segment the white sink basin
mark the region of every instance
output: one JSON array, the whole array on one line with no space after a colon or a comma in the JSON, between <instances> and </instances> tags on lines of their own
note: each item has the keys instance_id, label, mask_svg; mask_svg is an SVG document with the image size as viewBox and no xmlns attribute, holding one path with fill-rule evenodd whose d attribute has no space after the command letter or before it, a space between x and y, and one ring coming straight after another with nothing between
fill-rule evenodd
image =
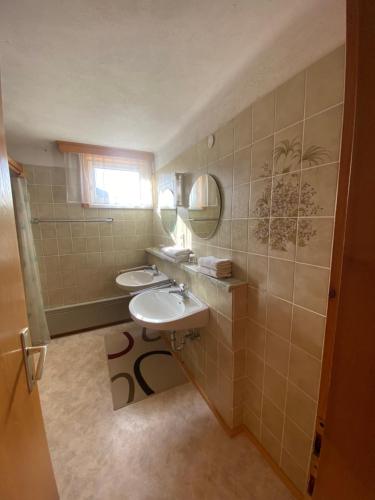
<instances>
[{"instance_id":1,"label":"white sink basin","mask_svg":"<svg viewBox=\"0 0 375 500\"><path fill-rule=\"evenodd\" d=\"M162 283L167 282L169 278L163 273L159 272L156 276L151 269L140 269L142 270L129 271L119 274L116 278L116 285L121 288L127 291L135 291Z\"/></svg>"},{"instance_id":2,"label":"white sink basin","mask_svg":"<svg viewBox=\"0 0 375 500\"><path fill-rule=\"evenodd\" d=\"M177 290L177 288L169 288L167 289L146 291L136 296L130 301L129 308L131 316L135 322L147 328L157 330L180 330L204 327L208 323L209 315L209 310L207 305L202 302L188 291L186 298L174 293L168 293L172 290Z\"/></svg>"}]
</instances>

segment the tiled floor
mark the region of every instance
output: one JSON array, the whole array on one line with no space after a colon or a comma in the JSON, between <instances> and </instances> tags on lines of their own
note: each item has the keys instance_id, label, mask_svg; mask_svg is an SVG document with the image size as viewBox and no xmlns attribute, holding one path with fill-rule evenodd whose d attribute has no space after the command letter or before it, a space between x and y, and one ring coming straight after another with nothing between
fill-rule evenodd
<instances>
[{"instance_id":1,"label":"tiled floor","mask_svg":"<svg viewBox=\"0 0 375 500\"><path fill-rule=\"evenodd\" d=\"M292 499L291 495L259 453L245 437L240 435L232 439L227 436L197 391L190 383L180 386L131 406L113 412L103 337L109 331L123 328L119 325L112 327L53 340L49 347L45 372L40 387L41 398L50 448L61 500L197 500L262 499L281 500Z\"/></svg>"}]
</instances>

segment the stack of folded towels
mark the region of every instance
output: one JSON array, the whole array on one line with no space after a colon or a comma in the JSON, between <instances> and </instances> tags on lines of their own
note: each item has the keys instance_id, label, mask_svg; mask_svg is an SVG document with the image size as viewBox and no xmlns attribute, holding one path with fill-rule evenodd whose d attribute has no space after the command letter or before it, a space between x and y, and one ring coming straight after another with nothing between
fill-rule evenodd
<instances>
[{"instance_id":1,"label":"stack of folded towels","mask_svg":"<svg viewBox=\"0 0 375 500\"><path fill-rule=\"evenodd\" d=\"M185 262L189 260L189 255L192 253L190 249L188 249L175 245L177 246L173 246L161 247L160 249L164 254L171 258L176 262L180 263L181 262Z\"/></svg>"},{"instance_id":2,"label":"stack of folded towels","mask_svg":"<svg viewBox=\"0 0 375 500\"><path fill-rule=\"evenodd\" d=\"M202 257L198 259L198 271L204 274L217 278L227 278L231 276L232 272L232 264L231 260L227 259L220 259L213 256L206 257Z\"/></svg>"}]
</instances>

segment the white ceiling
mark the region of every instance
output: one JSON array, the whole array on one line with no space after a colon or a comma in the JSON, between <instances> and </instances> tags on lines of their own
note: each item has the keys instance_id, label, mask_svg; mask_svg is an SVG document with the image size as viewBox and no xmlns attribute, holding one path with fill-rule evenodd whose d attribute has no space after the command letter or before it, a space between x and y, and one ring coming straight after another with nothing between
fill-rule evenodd
<instances>
[{"instance_id":1,"label":"white ceiling","mask_svg":"<svg viewBox=\"0 0 375 500\"><path fill-rule=\"evenodd\" d=\"M345 35L345 0L38 0L0 0L0 61L6 130L9 150L20 161L31 162L31 151L49 154L52 142L58 139L154 151L163 162L228 119L254 99L343 42Z\"/></svg>"}]
</instances>

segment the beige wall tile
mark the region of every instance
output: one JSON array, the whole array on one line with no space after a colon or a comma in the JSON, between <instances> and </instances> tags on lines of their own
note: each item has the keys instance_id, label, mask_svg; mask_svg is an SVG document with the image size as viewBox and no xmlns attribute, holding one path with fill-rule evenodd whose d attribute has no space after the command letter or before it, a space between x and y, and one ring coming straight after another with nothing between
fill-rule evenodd
<instances>
[{"instance_id":1,"label":"beige wall tile","mask_svg":"<svg viewBox=\"0 0 375 500\"><path fill-rule=\"evenodd\" d=\"M330 267L333 234L334 218L301 218L298 220L297 251L296 260L299 262L311 264L326 267Z\"/></svg>"},{"instance_id":2,"label":"beige wall tile","mask_svg":"<svg viewBox=\"0 0 375 500\"><path fill-rule=\"evenodd\" d=\"M276 128L277 130L285 127L303 119L304 111L305 79L305 72L301 72L289 80L278 88L276 94Z\"/></svg>"},{"instance_id":3,"label":"beige wall tile","mask_svg":"<svg viewBox=\"0 0 375 500\"><path fill-rule=\"evenodd\" d=\"M251 149L252 148L248 147L239 151L234 154L233 171L233 182L235 186L246 183L250 182L251 160Z\"/></svg>"},{"instance_id":4,"label":"beige wall tile","mask_svg":"<svg viewBox=\"0 0 375 500\"><path fill-rule=\"evenodd\" d=\"M48 293L48 298L49 298L48 302L48 306L51 307L56 307L64 305L64 296L63 289L58 289L54 290L50 290Z\"/></svg>"},{"instance_id":5,"label":"beige wall tile","mask_svg":"<svg viewBox=\"0 0 375 500\"><path fill-rule=\"evenodd\" d=\"M313 399L308 396L293 383L289 382L287 390L286 415L292 419L308 436L312 436L314 431L317 407L317 403Z\"/></svg>"},{"instance_id":6,"label":"beige wall tile","mask_svg":"<svg viewBox=\"0 0 375 500\"><path fill-rule=\"evenodd\" d=\"M248 219L248 252L260 254L264 255L268 255L269 229L269 218L263 219Z\"/></svg>"},{"instance_id":7,"label":"beige wall tile","mask_svg":"<svg viewBox=\"0 0 375 500\"><path fill-rule=\"evenodd\" d=\"M61 271L63 286L65 288L69 288L73 287L77 285L77 276L74 269L62 269Z\"/></svg>"},{"instance_id":8,"label":"beige wall tile","mask_svg":"<svg viewBox=\"0 0 375 500\"><path fill-rule=\"evenodd\" d=\"M254 287L248 287L248 314L249 318L253 320L257 323L261 325L265 325L266 315L266 309L267 295L265 291L260 289L252 288Z\"/></svg>"},{"instance_id":9,"label":"beige wall tile","mask_svg":"<svg viewBox=\"0 0 375 500\"><path fill-rule=\"evenodd\" d=\"M52 203L53 200L52 195L52 189L50 185L39 185L37 186L36 187L36 202L39 203Z\"/></svg>"},{"instance_id":10,"label":"beige wall tile","mask_svg":"<svg viewBox=\"0 0 375 500\"><path fill-rule=\"evenodd\" d=\"M273 158L273 174L283 174L301 169L302 140L303 128L303 123L300 122L275 134L275 142Z\"/></svg>"},{"instance_id":11,"label":"beige wall tile","mask_svg":"<svg viewBox=\"0 0 375 500\"><path fill-rule=\"evenodd\" d=\"M235 288L232 292L232 301L233 319L239 319L247 316L248 297L247 296L247 286L243 285Z\"/></svg>"},{"instance_id":12,"label":"beige wall tile","mask_svg":"<svg viewBox=\"0 0 375 500\"><path fill-rule=\"evenodd\" d=\"M273 178L272 189L272 200L271 215L274 217L296 217L298 213L299 186L300 178L300 173L290 173L288 174L280 175Z\"/></svg>"},{"instance_id":13,"label":"beige wall tile","mask_svg":"<svg viewBox=\"0 0 375 500\"><path fill-rule=\"evenodd\" d=\"M234 355L233 351L220 342L218 344L218 365L219 369L224 375L230 379L234 379Z\"/></svg>"},{"instance_id":14,"label":"beige wall tile","mask_svg":"<svg viewBox=\"0 0 375 500\"><path fill-rule=\"evenodd\" d=\"M34 184L45 185L52 185L52 179L51 172L52 174L52 169L45 167L34 166L33 169L33 176Z\"/></svg>"},{"instance_id":15,"label":"beige wall tile","mask_svg":"<svg viewBox=\"0 0 375 500\"><path fill-rule=\"evenodd\" d=\"M260 358L264 359L265 355L265 328L250 320L246 332L246 349L250 350L254 353Z\"/></svg>"},{"instance_id":16,"label":"beige wall tile","mask_svg":"<svg viewBox=\"0 0 375 500\"><path fill-rule=\"evenodd\" d=\"M86 238L86 251L89 252L99 252L100 250L100 238L98 237L88 237L90 238ZM125 239L124 237L124 241L125 243Z\"/></svg>"},{"instance_id":17,"label":"beige wall tile","mask_svg":"<svg viewBox=\"0 0 375 500\"><path fill-rule=\"evenodd\" d=\"M63 295L64 305L67 305L74 304L77 302L78 298L77 293L77 289L75 288L64 288L63 291Z\"/></svg>"},{"instance_id":18,"label":"beige wall tile","mask_svg":"<svg viewBox=\"0 0 375 500\"><path fill-rule=\"evenodd\" d=\"M246 184L243 184L239 186L234 187L233 192L232 211L232 215L233 219L240 218L247 218L249 214L249 203L250 187L250 183ZM246 247L247 245L247 239L246 241Z\"/></svg>"},{"instance_id":19,"label":"beige wall tile","mask_svg":"<svg viewBox=\"0 0 375 500\"><path fill-rule=\"evenodd\" d=\"M260 420L254 413L249 410L244 412L244 423L245 425L249 430L256 438L260 439Z\"/></svg>"},{"instance_id":20,"label":"beige wall tile","mask_svg":"<svg viewBox=\"0 0 375 500\"><path fill-rule=\"evenodd\" d=\"M54 186L52 187L53 201L55 203L66 203L67 199L65 186Z\"/></svg>"},{"instance_id":21,"label":"beige wall tile","mask_svg":"<svg viewBox=\"0 0 375 500\"><path fill-rule=\"evenodd\" d=\"M251 183L250 192L250 217L258 218L269 217L270 213L270 208L271 192L272 182L270 178L255 181Z\"/></svg>"},{"instance_id":22,"label":"beige wall tile","mask_svg":"<svg viewBox=\"0 0 375 500\"><path fill-rule=\"evenodd\" d=\"M64 238L56 240L58 241L58 247L59 255L64 255L72 253L72 239L70 238Z\"/></svg>"},{"instance_id":23,"label":"beige wall tile","mask_svg":"<svg viewBox=\"0 0 375 500\"><path fill-rule=\"evenodd\" d=\"M234 352L234 378L236 379L241 378L243 379L246 375L246 351L245 349L241 349ZM242 405L242 400L238 403Z\"/></svg>"},{"instance_id":24,"label":"beige wall tile","mask_svg":"<svg viewBox=\"0 0 375 500\"><path fill-rule=\"evenodd\" d=\"M218 354L218 342L216 336L212 333L207 330L205 330L203 334L202 333L205 343L205 348L206 354L210 357L213 362L217 362Z\"/></svg>"},{"instance_id":25,"label":"beige wall tile","mask_svg":"<svg viewBox=\"0 0 375 500\"><path fill-rule=\"evenodd\" d=\"M232 275L236 278L246 282L247 276L247 254L243 251L238 251L234 250L231 252L232 262Z\"/></svg>"},{"instance_id":26,"label":"beige wall tile","mask_svg":"<svg viewBox=\"0 0 375 500\"><path fill-rule=\"evenodd\" d=\"M209 357L206 356L206 391L208 396L210 400L214 402L217 400L218 384L218 368L216 363L212 361Z\"/></svg>"},{"instance_id":27,"label":"beige wall tile","mask_svg":"<svg viewBox=\"0 0 375 500\"><path fill-rule=\"evenodd\" d=\"M295 259L297 230L297 218L288 218L284 217L282 218L272 218L270 224L269 254L270 256L293 260Z\"/></svg>"},{"instance_id":28,"label":"beige wall tile","mask_svg":"<svg viewBox=\"0 0 375 500\"><path fill-rule=\"evenodd\" d=\"M301 306L321 314L325 314L326 312L328 296L329 270L309 265L301 264L296 263L295 272L294 297L295 303Z\"/></svg>"},{"instance_id":29,"label":"beige wall tile","mask_svg":"<svg viewBox=\"0 0 375 500\"><path fill-rule=\"evenodd\" d=\"M281 450L281 443L268 429L265 425L262 425L261 432L261 442L266 450L270 454L274 461L278 464L280 460Z\"/></svg>"},{"instance_id":30,"label":"beige wall tile","mask_svg":"<svg viewBox=\"0 0 375 500\"><path fill-rule=\"evenodd\" d=\"M50 239L44 239L41 241L42 249L42 254L46 256L53 255L58 255L58 250L57 239L53 238L48 238Z\"/></svg>"},{"instance_id":31,"label":"beige wall tile","mask_svg":"<svg viewBox=\"0 0 375 500\"><path fill-rule=\"evenodd\" d=\"M97 223L89 222L91 223L86 222L85 225L85 234L87 237L94 238L94 237L97 238L99 237L99 224Z\"/></svg>"},{"instance_id":32,"label":"beige wall tile","mask_svg":"<svg viewBox=\"0 0 375 500\"><path fill-rule=\"evenodd\" d=\"M60 272L60 263L59 258L56 254L52 256L47 256L43 257L44 267L46 272L49 273L55 273Z\"/></svg>"},{"instance_id":33,"label":"beige wall tile","mask_svg":"<svg viewBox=\"0 0 375 500\"><path fill-rule=\"evenodd\" d=\"M234 219L232 222L232 250L246 251L248 244L248 237L247 233L248 229L248 221L245 219Z\"/></svg>"},{"instance_id":34,"label":"beige wall tile","mask_svg":"<svg viewBox=\"0 0 375 500\"><path fill-rule=\"evenodd\" d=\"M291 420L287 418L285 423L284 446L286 450L290 455L303 470L307 470L310 461L312 442L310 438L294 424Z\"/></svg>"},{"instance_id":35,"label":"beige wall tile","mask_svg":"<svg viewBox=\"0 0 375 500\"><path fill-rule=\"evenodd\" d=\"M287 261L273 258L269 258L269 289L270 293L286 300L291 300L293 295L293 286L294 270L295 264L291 261Z\"/></svg>"},{"instance_id":36,"label":"beige wall tile","mask_svg":"<svg viewBox=\"0 0 375 500\"><path fill-rule=\"evenodd\" d=\"M276 406L282 411L284 411L286 402L286 395L287 379L279 373L266 364L265 366L264 385L264 393L273 403Z\"/></svg>"},{"instance_id":37,"label":"beige wall tile","mask_svg":"<svg viewBox=\"0 0 375 500\"><path fill-rule=\"evenodd\" d=\"M51 218L53 205L51 204L41 203L39 203L35 206L37 207L36 212L36 216L42 219L47 219Z\"/></svg>"},{"instance_id":38,"label":"beige wall tile","mask_svg":"<svg viewBox=\"0 0 375 500\"><path fill-rule=\"evenodd\" d=\"M266 95L260 99L256 101L253 105L253 141L257 140L272 134L274 132L275 112L275 93L273 92Z\"/></svg>"},{"instance_id":39,"label":"beige wall tile","mask_svg":"<svg viewBox=\"0 0 375 500\"><path fill-rule=\"evenodd\" d=\"M289 379L316 401L318 397L320 378L321 362L307 353L303 350L297 347L292 344L290 356Z\"/></svg>"},{"instance_id":40,"label":"beige wall tile","mask_svg":"<svg viewBox=\"0 0 375 500\"><path fill-rule=\"evenodd\" d=\"M301 491L306 491L307 483L307 472L300 468L294 459L290 456L286 450L282 450L281 467L287 475L300 490Z\"/></svg>"},{"instance_id":41,"label":"beige wall tile","mask_svg":"<svg viewBox=\"0 0 375 500\"><path fill-rule=\"evenodd\" d=\"M264 365L264 361L251 351L246 351L246 374L250 381L255 384L261 391L263 387Z\"/></svg>"},{"instance_id":42,"label":"beige wall tile","mask_svg":"<svg viewBox=\"0 0 375 500\"><path fill-rule=\"evenodd\" d=\"M229 347L233 347L233 325L232 321L228 319L224 316L218 312L217 317L217 329L218 339L222 341L223 343Z\"/></svg>"},{"instance_id":43,"label":"beige wall tile","mask_svg":"<svg viewBox=\"0 0 375 500\"><path fill-rule=\"evenodd\" d=\"M267 256L265 256L254 254L247 254L247 280L250 286L255 287L253 288L267 289L268 267L268 260Z\"/></svg>"},{"instance_id":44,"label":"beige wall tile","mask_svg":"<svg viewBox=\"0 0 375 500\"><path fill-rule=\"evenodd\" d=\"M53 168L51 173L51 177L52 185L56 186L59 185L65 185L66 183L65 168Z\"/></svg>"},{"instance_id":45,"label":"beige wall tile","mask_svg":"<svg viewBox=\"0 0 375 500\"><path fill-rule=\"evenodd\" d=\"M263 396L262 413L262 422L272 433L280 441L282 437L284 418L283 413L265 396Z\"/></svg>"},{"instance_id":46,"label":"beige wall tile","mask_svg":"<svg viewBox=\"0 0 375 500\"><path fill-rule=\"evenodd\" d=\"M72 222L74 223L70 223L70 225L72 237L80 237L85 236L85 224L81 222Z\"/></svg>"},{"instance_id":47,"label":"beige wall tile","mask_svg":"<svg viewBox=\"0 0 375 500\"><path fill-rule=\"evenodd\" d=\"M251 107L249 106L235 117L234 122L234 145L236 151L250 144L252 139L252 122Z\"/></svg>"},{"instance_id":48,"label":"beige wall tile","mask_svg":"<svg viewBox=\"0 0 375 500\"><path fill-rule=\"evenodd\" d=\"M245 348L246 331L247 325L247 318L244 318L236 320L233 323L233 340L232 347L234 351Z\"/></svg>"},{"instance_id":49,"label":"beige wall tile","mask_svg":"<svg viewBox=\"0 0 375 500\"><path fill-rule=\"evenodd\" d=\"M62 278L60 272L47 272L46 278L46 282L48 291L60 289L63 287L62 282Z\"/></svg>"},{"instance_id":50,"label":"beige wall tile","mask_svg":"<svg viewBox=\"0 0 375 500\"><path fill-rule=\"evenodd\" d=\"M71 236L70 224L66 223L60 223L56 224L56 232L57 238L70 238Z\"/></svg>"},{"instance_id":51,"label":"beige wall tile","mask_svg":"<svg viewBox=\"0 0 375 500\"><path fill-rule=\"evenodd\" d=\"M52 238L56 238L57 233L56 232L56 224L52 223L41 223L39 224L40 230L40 234L42 239Z\"/></svg>"},{"instance_id":52,"label":"beige wall tile","mask_svg":"<svg viewBox=\"0 0 375 500\"><path fill-rule=\"evenodd\" d=\"M231 155L224 157L208 167L208 173L214 176L218 182L220 187L223 189L233 186L233 153Z\"/></svg>"},{"instance_id":53,"label":"beige wall tile","mask_svg":"<svg viewBox=\"0 0 375 500\"><path fill-rule=\"evenodd\" d=\"M322 164L337 162L339 157L341 137L342 117L343 106L340 105L323 112L306 120L304 138L302 164L302 168L305 168Z\"/></svg>"},{"instance_id":54,"label":"beige wall tile","mask_svg":"<svg viewBox=\"0 0 375 500\"><path fill-rule=\"evenodd\" d=\"M290 341L290 334L292 318L292 305L291 303L273 296L269 294L267 304L267 311L266 328L272 332Z\"/></svg>"},{"instance_id":55,"label":"beige wall tile","mask_svg":"<svg viewBox=\"0 0 375 500\"><path fill-rule=\"evenodd\" d=\"M246 409L251 411L253 413L259 418L261 414L262 402L262 393L260 389L254 384L250 380L246 380L246 397L245 401Z\"/></svg>"},{"instance_id":56,"label":"beige wall tile","mask_svg":"<svg viewBox=\"0 0 375 500\"><path fill-rule=\"evenodd\" d=\"M100 249L102 252L106 252L114 250L113 249L113 237L111 236L104 236L100 238Z\"/></svg>"},{"instance_id":57,"label":"beige wall tile","mask_svg":"<svg viewBox=\"0 0 375 500\"><path fill-rule=\"evenodd\" d=\"M82 253L86 251L86 238L81 237L79 238L72 238L72 253Z\"/></svg>"},{"instance_id":58,"label":"beige wall tile","mask_svg":"<svg viewBox=\"0 0 375 500\"><path fill-rule=\"evenodd\" d=\"M219 224L217 235L218 239L218 245L221 247L230 249L231 247L232 224L231 220L221 220Z\"/></svg>"},{"instance_id":59,"label":"beige wall tile","mask_svg":"<svg viewBox=\"0 0 375 500\"><path fill-rule=\"evenodd\" d=\"M308 68L307 72L306 95L306 116L309 116L331 106L343 101L344 97L345 48L346 47L342 46L337 49Z\"/></svg>"},{"instance_id":60,"label":"beige wall tile","mask_svg":"<svg viewBox=\"0 0 375 500\"><path fill-rule=\"evenodd\" d=\"M301 188L299 208L299 216L333 216L335 211L336 193L337 183L338 163L318 167L310 168L302 172L301 181Z\"/></svg>"},{"instance_id":61,"label":"beige wall tile","mask_svg":"<svg viewBox=\"0 0 375 500\"><path fill-rule=\"evenodd\" d=\"M289 357L290 343L284 339L267 331L266 334L266 346L265 350L266 354L266 363L275 370L284 376L288 376L288 369Z\"/></svg>"},{"instance_id":62,"label":"beige wall tile","mask_svg":"<svg viewBox=\"0 0 375 500\"><path fill-rule=\"evenodd\" d=\"M271 136L255 143L252 148L252 156L251 161L252 165L251 174L251 181L256 180L263 177L268 177L272 176L273 162L274 138L275 137Z\"/></svg>"}]
</instances>

